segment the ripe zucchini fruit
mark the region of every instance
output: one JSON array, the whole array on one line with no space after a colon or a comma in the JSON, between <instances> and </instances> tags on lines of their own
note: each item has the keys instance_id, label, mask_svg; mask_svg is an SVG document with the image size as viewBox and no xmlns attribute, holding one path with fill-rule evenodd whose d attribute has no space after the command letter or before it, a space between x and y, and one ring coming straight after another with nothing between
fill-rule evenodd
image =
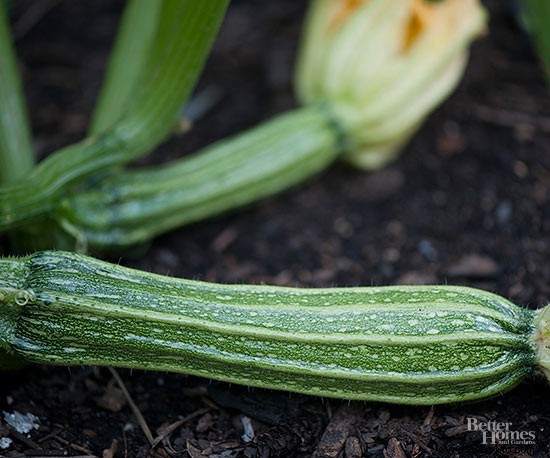
<instances>
[{"instance_id":1,"label":"ripe zucchini fruit","mask_svg":"<svg viewBox=\"0 0 550 458\"><path fill-rule=\"evenodd\" d=\"M185 373L236 383L330 397L410 404L435 404L483 398L510 389L539 365L548 372L548 308L535 312L520 308L499 296L471 288L448 286L405 286L354 288L306 289L242 285L223 285L171 278L114 265L73 253L49 251L36 253L26 258L0 260L0 350L24 361L68 365L104 365Z\"/></svg>"}]
</instances>

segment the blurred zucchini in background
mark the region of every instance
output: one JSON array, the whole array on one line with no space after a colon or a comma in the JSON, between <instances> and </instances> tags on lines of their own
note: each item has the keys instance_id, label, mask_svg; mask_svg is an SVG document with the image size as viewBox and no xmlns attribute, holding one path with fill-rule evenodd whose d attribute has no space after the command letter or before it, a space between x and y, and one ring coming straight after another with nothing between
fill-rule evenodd
<instances>
[{"instance_id":1,"label":"blurred zucchini in background","mask_svg":"<svg viewBox=\"0 0 550 458\"><path fill-rule=\"evenodd\" d=\"M302 108L278 116L237 136L218 142L191 156L166 165L117 174L99 184L95 189L70 195L57 209L56 219L64 230L75 237L81 250L119 250L150 239L165 231L248 204L298 183L317 173L339 158L363 169L378 169L392 160L430 112L452 91L462 76L468 55L469 44L485 30L486 14L478 0L450 0L434 3L423 0L372 1L314 0L309 11L296 67L296 89Z\"/></svg>"}]
</instances>

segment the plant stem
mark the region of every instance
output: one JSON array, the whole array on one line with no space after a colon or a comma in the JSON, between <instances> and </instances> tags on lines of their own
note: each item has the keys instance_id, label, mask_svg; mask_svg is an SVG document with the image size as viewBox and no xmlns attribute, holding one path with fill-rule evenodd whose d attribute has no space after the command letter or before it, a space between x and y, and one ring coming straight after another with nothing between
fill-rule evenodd
<instances>
[{"instance_id":1,"label":"plant stem","mask_svg":"<svg viewBox=\"0 0 550 458\"><path fill-rule=\"evenodd\" d=\"M3 2L0 2L0 184L3 184L16 181L25 176L32 169L34 161L30 129L15 55L11 40L7 18L5 14Z\"/></svg>"},{"instance_id":2,"label":"plant stem","mask_svg":"<svg viewBox=\"0 0 550 458\"><path fill-rule=\"evenodd\" d=\"M104 172L114 167L128 162L150 151L171 132L181 108L195 85L224 14L228 0L211 0L207 2L197 2L193 0L163 0L154 46L147 63L148 72L121 120L104 133L87 139L80 143L66 147L41 162L26 178L11 186L0 189L0 230L5 230L30 222L50 213L57 204L60 196L70 194L69 188L76 183L83 185L83 179L99 172Z\"/></svg>"},{"instance_id":3,"label":"plant stem","mask_svg":"<svg viewBox=\"0 0 550 458\"><path fill-rule=\"evenodd\" d=\"M125 8L111 56L103 85L92 118L89 134L93 135L105 131L122 117L132 98L136 92L146 70L151 48L153 47L160 9L163 1L137 0L129 0Z\"/></svg>"},{"instance_id":4,"label":"plant stem","mask_svg":"<svg viewBox=\"0 0 550 458\"><path fill-rule=\"evenodd\" d=\"M73 228L92 248L107 249L120 248L146 241L167 230L243 206L276 193L300 182L324 169L338 157L342 147L337 128L331 121L330 116L322 105L298 109L280 116L235 137L218 142L191 156L160 167L127 172L106 179L99 189L72 196L62 203L58 215L65 228Z\"/></svg>"}]
</instances>

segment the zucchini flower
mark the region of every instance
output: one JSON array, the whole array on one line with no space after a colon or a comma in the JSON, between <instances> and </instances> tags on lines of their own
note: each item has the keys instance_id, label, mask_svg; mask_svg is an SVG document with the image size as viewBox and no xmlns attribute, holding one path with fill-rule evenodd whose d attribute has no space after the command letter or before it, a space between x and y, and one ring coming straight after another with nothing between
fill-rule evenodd
<instances>
[{"instance_id":1,"label":"zucchini flower","mask_svg":"<svg viewBox=\"0 0 550 458\"><path fill-rule=\"evenodd\" d=\"M302 48L297 62L296 87L298 97L303 104L323 102L328 105L345 134L348 146L344 158L361 169L377 169L392 160L430 112L455 88L463 73L468 54L468 44L484 30L487 15L478 0L445 0L436 2L424 0L314 0L308 16Z\"/></svg>"}]
</instances>

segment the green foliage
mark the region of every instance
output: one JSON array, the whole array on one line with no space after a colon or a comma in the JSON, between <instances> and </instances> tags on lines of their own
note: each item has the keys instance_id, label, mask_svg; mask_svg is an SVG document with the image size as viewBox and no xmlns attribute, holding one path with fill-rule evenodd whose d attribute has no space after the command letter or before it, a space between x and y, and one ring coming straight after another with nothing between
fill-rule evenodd
<instances>
[{"instance_id":1,"label":"green foliage","mask_svg":"<svg viewBox=\"0 0 550 458\"><path fill-rule=\"evenodd\" d=\"M127 96L108 108L100 108L100 112L115 113L116 123L94 124L101 126L110 125L107 129L80 142L62 149L44 160L22 179L12 185L0 189L0 229L10 229L48 217L54 209L60 197L69 194L74 187L85 187L87 177L111 170L151 151L172 131L176 118L195 85L226 9L229 0L212 0L208 2L197 2L190 0L162 0L157 23L144 68L133 82L134 88L131 99ZM119 84L117 78L111 77L106 87ZM134 31L132 35L136 40L141 37ZM115 52L114 65L118 61Z\"/></svg>"},{"instance_id":2,"label":"green foliage","mask_svg":"<svg viewBox=\"0 0 550 458\"><path fill-rule=\"evenodd\" d=\"M527 28L531 33L534 39L536 48L542 63L546 72L547 78L550 78L550 2L547 0L526 0L522 2L525 12L525 20Z\"/></svg>"}]
</instances>

